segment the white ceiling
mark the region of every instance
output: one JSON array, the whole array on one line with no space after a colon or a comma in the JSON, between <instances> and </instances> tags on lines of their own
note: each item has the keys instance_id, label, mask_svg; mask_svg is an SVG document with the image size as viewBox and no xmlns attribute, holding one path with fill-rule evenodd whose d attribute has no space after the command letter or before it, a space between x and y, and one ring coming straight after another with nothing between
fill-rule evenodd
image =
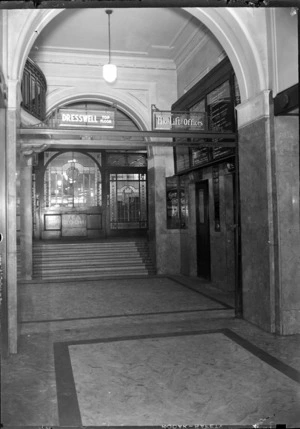
<instances>
[{"instance_id":1,"label":"white ceiling","mask_svg":"<svg viewBox=\"0 0 300 429\"><path fill-rule=\"evenodd\" d=\"M166 59L175 60L177 56L193 37L196 33L201 32L204 36L208 34L213 37L206 27L185 11L179 8L128 8L122 9L113 9L111 17L111 44L112 62L115 55L119 56ZM46 49L47 50L65 52L83 52L90 54L106 55L108 51L108 17L103 8L68 9L63 11L54 19L50 22L37 39L34 48L35 52Z\"/></svg>"}]
</instances>

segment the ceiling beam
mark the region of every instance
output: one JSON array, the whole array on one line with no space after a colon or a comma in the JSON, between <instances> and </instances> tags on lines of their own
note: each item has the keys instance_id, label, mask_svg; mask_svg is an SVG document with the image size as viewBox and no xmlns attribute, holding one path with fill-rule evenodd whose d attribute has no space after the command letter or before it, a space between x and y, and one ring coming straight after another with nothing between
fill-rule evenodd
<instances>
[{"instance_id":1,"label":"ceiling beam","mask_svg":"<svg viewBox=\"0 0 300 429\"><path fill-rule=\"evenodd\" d=\"M127 142L100 140L95 139L91 140L58 139L34 139L28 140L21 139L18 142L22 150L39 148L43 146L60 148L69 148L71 147L85 149L123 149L146 150L148 146L153 146L176 147L180 146L191 147L224 147L228 148L237 146L234 142L230 141L216 142L193 142L185 140L175 141L177 142L167 141L139 141Z\"/></svg>"},{"instance_id":2,"label":"ceiling beam","mask_svg":"<svg viewBox=\"0 0 300 429\"><path fill-rule=\"evenodd\" d=\"M26 136L30 139L35 136L43 136L45 138L74 139L88 140L94 138L100 140L106 139L109 140L118 140L120 144L125 141L131 141L145 139L144 143L151 144L153 138L159 141L158 139L185 139L186 141L189 139L226 139L235 142L237 139L236 133L227 132L199 131L177 131L173 130L167 131L159 131L123 130L98 130L78 128L67 129L65 128L20 128L18 131L19 135Z\"/></svg>"}]
</instances>

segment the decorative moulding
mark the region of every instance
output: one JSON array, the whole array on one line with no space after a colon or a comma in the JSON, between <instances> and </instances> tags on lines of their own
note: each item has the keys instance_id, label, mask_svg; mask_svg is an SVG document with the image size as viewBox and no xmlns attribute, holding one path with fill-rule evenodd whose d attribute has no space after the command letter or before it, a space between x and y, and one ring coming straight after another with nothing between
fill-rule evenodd
<instances>
[{"instance_id":1,"label":"decorative moulding","mask_svg":"<svg viewBox=\"0 0 300 429\"><path fill-rule=\"evenodd\" d=\"M41 121L27 112L22 108L20 110L20 114L21 126L36 125L41 123Z\"/></svg>"},{"instance_id":2,"label":"decorative moulding","mask_svg":"<svg viewBox=\"0 0 300 429\"><path fill-rule=\"evenodd\" d=\"M47 47L31 53L31 58L39 64L60 64L65 65L67 64L81 66L92 66L97 67L102 66L107 63L107 53L99 51L88 52L81 50L69 50ZM125 54L120 55L114 52L114 63L117 67L151 69L157 69L176 70L176 65L174 61L170 59L148 58L144 55L140 56L133 55L133 52L125 52Z\"/></svg>"},{"instance_id":3,"label":"decorative moulding","mask_svg":"<svg viewBox=\"0 0 300 429\"><path fill-rule=\"evenodd\" d=\"M242 128L262 118L266 117L266 118L270 116L270 98L271 90L265 90L261 92L261 93L254 97L237 106L236 108L238 115L238 129Z\"/></svg>"},{"instance_id":4,"label":"decorative moulding","mask_svg":"<svg viewBox=\"0 0 300 429\"><path fill-rule=\"evenodd\" d=\"M199 31L195 31L190 38L186 43L181 49L175 57L174 60L179 71L187 63L191 60L192 57L196 55L196 53L201 51L201 50L210 39L207 33L199 33Z\"/></svg>"},{"instance_id":5,"label":"decorative moulding","mask_svg":"<svg viewBox=\"0 0 300 429\"><path fill-rule=\"evenodd\" d=\"M133 97L140 103L145 107L148 107L149 105L149 90L142 90L136 89L138 90L131 89L131 90L127 92Z\"/></svg>"}]
</instances>

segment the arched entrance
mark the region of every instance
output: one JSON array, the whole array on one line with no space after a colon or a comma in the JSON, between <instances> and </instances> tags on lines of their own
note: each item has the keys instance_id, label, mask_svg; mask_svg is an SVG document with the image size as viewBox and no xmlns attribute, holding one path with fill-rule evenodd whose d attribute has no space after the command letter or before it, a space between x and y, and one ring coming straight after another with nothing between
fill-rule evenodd
<instances>
[{"instance_id":1,"label":"arched entrance","mask_svg":"<svg viewBox=\"0 0 300 429\"><path fill-rule=\"evenodd\" d=\"M71 146L66 149L66 145L58 140L56 145L39 154L37 163L33 169L34 176L33 189L33 205L35 209L33 215L34 237L42 240L81 238L92 239L116 236L142 236L146 234L148 225L147 190L147 153L145 148L135 149L129 149L126 141L120 141L119 146L112 146L112 140L108 140L92 146L93 141L84 138L84 143L78 148L78 141L72 140L72 134L73 124L68 131L64 123L64 131L70 134L69 141ZM100 103L83 101L66 105L52 112L47 121L55 128L60 128L62 115L73 111L78 115L83 112L93 112L97 114L108 109L114 121L114 130L138 130L139 128L131 118L117 107ZM77 128L83 134L93 126L92 122Z\"/></svg>"},{"instance_id":2,"label":"arched entrance","mask_svg":"<svg viewBox=\"0 0 300 429\"><path fill-rule=\"evenodd\" d=\"M38 179L37 187L40 211L36 221L40 221L39 236L44 239L53 238L100 236L102 229L102 181L101 168L99 162L100 154L87 154L73 151L59 152L58 153L47 151L43 155L45 166L42 170L43 179L39 174Z\"/></svg>"},{"instance_id":3,"label":"arched entrance","mask_svg":"<svg viewBox=\"0 0 300 429\"><path fill-rule=\"evenodd\" d=\"M36 169L34 188L36 210L34 222L35 237L44 239L85 238L92 238L122 235L144 235L147 229L147 159L145 153L137 153L126 151L47 151L40 155L39 163Z\"/></svg>"}]
</instances>

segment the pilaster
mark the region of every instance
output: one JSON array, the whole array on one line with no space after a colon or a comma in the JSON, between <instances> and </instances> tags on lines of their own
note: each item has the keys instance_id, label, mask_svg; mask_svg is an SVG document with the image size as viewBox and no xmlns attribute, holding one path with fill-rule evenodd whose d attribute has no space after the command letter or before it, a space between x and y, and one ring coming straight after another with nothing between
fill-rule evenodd
<instances>
[{"instance_id":1,"label":"pilaster","mask_svg":"<svg viewBox=\"0 0 300 429\"><path fill-rule=\"evenodd\" d=\"M32 279L33 263L32 255L33 235L32 201L32 155L30 154L23 153L21 163L21 182L22 184L20 198L20 232L21 273L22 279L28 280Z\"/></svg>"},{"instance_id":2,"label":"pilaster","mask_svg":"<svg viewBox=\"0 0 300 429\"><path fill-rule=\"evenodd\" d=\"M7 180L7 197L6 201L7 207L7 285L8 311L8 319L9 353L17 353L18 326L17 321L17 247L16 232L17 228L16 215L16 177L17 173L16 164L16 112L13 110L8 110L7 113L6 160L7 172L6 176Z\"/></svg>"},{"instance_id":3,"label":"pilaster","mask_svg":"<svg viewBox=\"0 0 300 429\"><path fill-rule=\"evenodd\" d=\"M166 177L174 174L173 163L173 153L172 148L155 146L149 148L148 157L148 168L149 222L149 237L151 254L152 258L156 263L157 274L161 274L170 273L174 274L180 272L180 230L167 229L166 224Z\"/></svg>"},{"instance_id":4,"label":"pilaster","mask_svg":"<svg viewBox=\"0 0 300 429\"><path fill-rule=\"evenodd\" d=\"M6 224L7 246L7 258L6 271L7 293L8 349L9 353L17 353L18 329L18 309L17 286L17 239L16 232L17 228L16 215L17 196L16 189L16 178L17 174L16 161L17 153L16 149L17 141L17 137L18 95L19 85L18 81L9 80L7 83L7 91L8 97L6 117Z\"/></svg>"},{"instance_id":5,"label":"pilaster","mask_svg":"<svg viewBox=\"0 0 300 429\"><path fill-rule=\"evenodd\" d=\"M1 340L0 346L2 355L6 354L8 350L8 322L7 318L8 314L7 309L7 225L6 218L7 220L6 199L6 116L5 101L0 87L0 234L2 234L2 240L0 244L1 269L3 278L0 287L0 296Z\"/></svg>"},{"instance_id":6,"label":"pilaster","mask_svg":"<svg viewBox=\"0 0 300 429\"><path fill-rule=\"evenodd\" d=\"M281 334L300 333L300 294L299 290L300 274L299 199L299 166L298 127L296 118L274 117L272 95L270 91L264 91L256 97L238 106L240 181L243 294L243 317L253 323L270 332Z\"/></svg>"}]
</instances>

